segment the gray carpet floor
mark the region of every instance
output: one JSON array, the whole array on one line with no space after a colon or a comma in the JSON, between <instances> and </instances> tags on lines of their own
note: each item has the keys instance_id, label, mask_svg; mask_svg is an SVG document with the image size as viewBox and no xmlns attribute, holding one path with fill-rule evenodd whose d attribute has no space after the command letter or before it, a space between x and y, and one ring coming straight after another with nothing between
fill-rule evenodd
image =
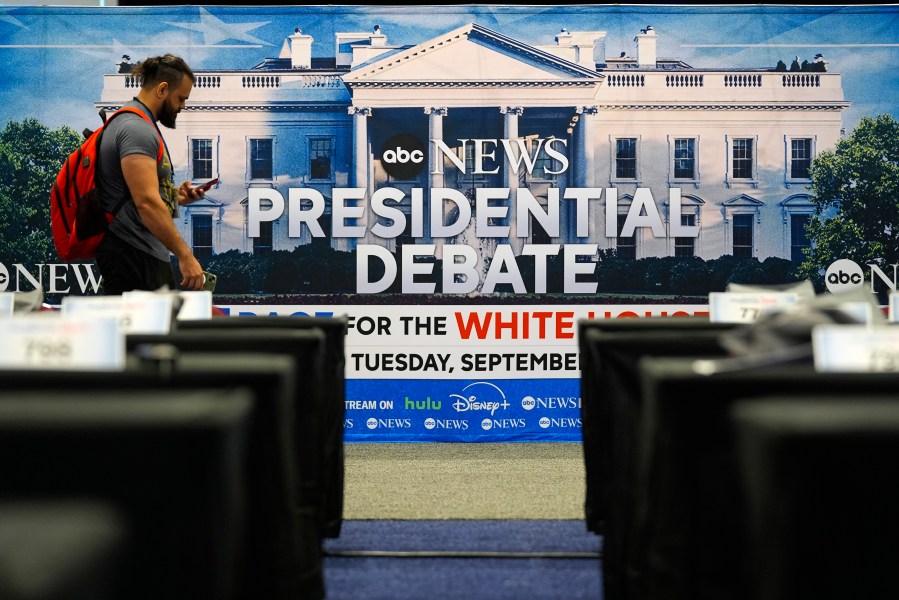
<instances>
[{"instance_id":1,"label":"gray carpet floor","mask_svg":"<svg viewBox=\"0 0 899 600\"><path fill-rule=\"evenodd\" d=\"M566 442L532 443L357 443L345 444L344 518L349 520L390 519L584 519L585 478L582 444Z\"/></svg>"}]
</instances>

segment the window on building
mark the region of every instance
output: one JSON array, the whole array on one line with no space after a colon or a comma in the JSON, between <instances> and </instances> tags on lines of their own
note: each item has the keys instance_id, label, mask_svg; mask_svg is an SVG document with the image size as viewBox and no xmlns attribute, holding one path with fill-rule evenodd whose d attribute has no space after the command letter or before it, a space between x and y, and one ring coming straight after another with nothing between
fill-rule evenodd
<instances>
[{"instance_id":1,"label":"window on building","mask_svg":"<svg viewBox=\"0 0 899 600\"><path fill-rule=\"evenodd\" d=\"M674 178L679 179L695 179L695 167L696 159L694 138L678 138L674 140Z\"/></svg>"},{"instance_id":2,"label":"window on building","mask_svg":"<svg viewBox=\"0 0 899 600\"><path fill-rule=\"evenodd\" d=\"M753 227L754 215L750 214L735 214L733 217L733 256L742 257L753 257Z\"/></svg>"},{"instance_id":3,"label":"window on building","mask_svg":"<svg viewBox=\"0 0 899 600\"><path fill-rule=\"evenodd\" d=\"M212 214L196 214L191 217L192 225L192 236L193 244L192 248L194 256L200 260L213 257Z\"/></svg>"},{"instance_id":4,"label":"window on building","mask_svg":"<svg viewBox=\"0 0 899 600\"><path fill-rule=\"evenodd\" d=\"M806 227L810 219L810 214L790 214L790 234L791 262L800 263L804 261L806 257L803 251L811 246Z\"/></svg>"},{"instance_id":5,"label":"window on building","mask_svg":"<svg viewBox=\"0 0 899 600\"><path fill-rule=\"evenodd\" d=\"M531 244L552 244L552 238L546 230L537 219L532 216L530 218L530 222Z\"/></svg>"},{"instance_id":6,"label":"window on building","mask_svg":"<svg viewBox=\"0 0 899 600\"><path fill-rule=\"evenodd\" d=\"M273 179L273 140L269 138L250 139L250 179Z\"/></svg>"},{"instance_id":7,"label":"window on building","mask_svg":"<svg viewBox=\"0 0 899 600\"><path fill-rule=\"evenodd\" d=\"M497 170L500 166L497 156L496 148L490 145L488 141L468 140L457 152L464 153L465 161L465 173L460 175L464 181L484 181L490 171ZM480 143L480 151L482 158L478 163L475 143ZM480 169L480 173L475 172ZM494 156L487 156L491 154Z\"/></svg>"},{"instance_id":8,"label":"window on building","mask_svg":"<svg viewBox=\"0 0 899 600\"><path fill-rule=\"evenodd\" d=\"M406 228L403 231L403 232L396 237L396 249L398 253L402 247L407 245L411 245L415 244L416 238L412 236L411 226L412 228L411 220L407 220Z\"/></svg>"},{"instance_id":9,"label":"window on building","mask_svg":"<svg viewBox=\"0 0 899 600\"><path fill-rule=\"evenodd\" d=\"M191 170L193 179L210 179L214 177L213 152L213 139L198 139L196 138L191 140Z\"/></svg>"},{"instance_id":10,"label":"window on building","mask_svg":"<svg viewBox=\"0 0 899 600\"><path fill-rule=\"evenodd\" d=\"M798 138L790 140L790 179L809 179L812 156L812 138Z\"/></svg>"},{"instance_id":11,"label":"window on building","mask_svg":"<svg viewBox=\"0 0 899 600\"><path fill-rule=\"evenodd\" d=\"M615 175L616 179L637 179L637 138L620 138L616 139L615 158Z\"/></svg>"},{"instance_id":12,"label":"window on building","mask_svg":"<svg viewBox=\"0 0 899 600\"><path fill-rule=\"evenodd\" d=\"M560 171L560 162L547 154L546 147L547 139L541 147L539 152L536 157L534 163L534 167L529 177L535 180L556 180L559 175L548 172L549 171L557 173ZM532 149L535 142L531 141Z\"/></svg>"},{"instance_id":13,"label":"window on building","mask_svg":"<svg viewBox=\"0 0 899 600\"><path fill-rule=\"evenodd\" d=\"M732 177L736 179L753 179L753 139L749 138L738 138L733 140L732 150L733 164Z\"/></svg>"},{"instance_id":14,"label":"window on building","mask_svg":"<svg viewBox=\"0 0 899 600\"><path fill-rule=\"evenodd\" d=\"M674 249L675 253L675 257L691 257L695 255L695 242L696 238L692 237L675 237ZM694 226L696 223L696 214L683 214L680 216L681 220L681 225L688 226Z\"/></svg>"},{"instance_id":15,"label":"window on building","mask_svg":"<svg viewBox=\"0 0 899 600\"><path fill-rule=\"evenodd\" d=\"M253 238L253 251L254 255L259 255L270 254L273 249L273 221L261 221L259 235L258 237Z\"/></svg>"},{"instance_id":16,"label":"window on building","mask_svg":"<svg viewBox=\"0 0 899 600\"><path fill-rule=\"evenodd\" d=\"M321 237L312 237L312 244L317 246L326 247L330 245L332 237L332 220L330 215L330 211L329 211L317 220L318 221L324 235Z\"/></svg>"},{"instance_id":17,"label":"window on building","mask_svg":"<svg viewBox=\"0 0 899 600\"><path fill-rule=\"evenodd\" d=\"M471 144L470 147L467 143L461 147L465 160L464 162L465 166L464 175L472 176L476 168L475 153L475 148Z\"/></svg>"},{"instance_id":18,"label":"window on building","mask_svg":"<svg viewBox=\"0 0 899 600\"><path fill-rule=\"evenodd\" d=\"M330 245L332 236L332 222L331 199L325 196L326 207L325 211L317 220L318 224L322 231L323 235L319 236L314 235L312 230L306 223L300 224L300 237L304 240L308 239L310 245L321 247L326 247ZM313 211L313 204L311 200L303 199L300 203L300 210L307 213ZM348 224L355 219L347 219ZM349 200L348 205L353 202Z\"/></svg>"},{"instance_id":19,"label":"window on building","mask_svg":"<svg viewBox=\"0 0 899 600\"><path fill-rule=\"evenodd\" d=\"M310 163L309 170L311 179L327 180L331 180L331 156L332 152L330 139L312 139L310 142Z\"/></svg>"},{"instance_id":20,"label":"window on building","mask_svg":"<svg viewBox=\"0 0 899 600\"><path fill-rule=\"evenodd\" d=\"M616 254L618 257L632 260L636 260L636 231L630 236L624 237L621 235L627 215L623 213L617 215L617 233Z\"/></svg>"}]
</instances>

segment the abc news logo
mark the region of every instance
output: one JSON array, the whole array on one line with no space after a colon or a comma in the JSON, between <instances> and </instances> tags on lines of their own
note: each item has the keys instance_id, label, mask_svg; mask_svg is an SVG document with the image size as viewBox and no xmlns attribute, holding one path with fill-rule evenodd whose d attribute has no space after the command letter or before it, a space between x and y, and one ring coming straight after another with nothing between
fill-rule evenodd
<instances>
[{"instance_id":1,"label":"abc news logo","mask_svg":"<svg viewBox=\"0 0 899 600\"><path fill-rule=\"evenodd\" d=\"M398 134L391 137L383 144L380 154L381 163L385 171L392 177L398 180L410 180L419 175L425 166L426 160L425 147L417 138L409 134Z\"/></svg>"},{"instance_id":2,"label":"abc news logo","mask_svg":"<svg viewBox=\"0 0 899 600\"><path fill-rule=\"evenodd\" d=\"M864 283L864 274L860 265L849 259L840 259L831 264L827 269L825 273L825 283L828 290L832 293L836 293L847 292L862 287Z\"/></svg>"}]
</instances>

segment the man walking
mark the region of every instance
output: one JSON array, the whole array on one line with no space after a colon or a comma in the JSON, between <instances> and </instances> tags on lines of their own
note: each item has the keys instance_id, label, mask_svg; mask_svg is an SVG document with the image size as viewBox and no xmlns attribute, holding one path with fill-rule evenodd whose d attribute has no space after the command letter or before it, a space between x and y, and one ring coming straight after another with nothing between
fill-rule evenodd
<instances>
[{"instance_id":1,"label":"man walking","mask_svg":"<svg viewBox=\"0 0 899 600\"><path fill-rule=\"evenodd\" d=\"M113 295L132 290L155 290L165 287L175 289L174 275L170 261L170 253L177 257L182 278L179 285L185 290L201 290L204 282L203 269L176 228L173 219L177 214L178 205L186 205L202 197L205 192L186 181L175 187L172 162L156 122L174 129L178 113L184 108L192 89L195 76L182 58L169 54L148 58L134 67L131 74L142 79L140 92L127 106L134 106L149 116L149 122L139 115L127 113L116 116L105 129L100 143L98 175L104 209L113 212L120 207L97 251L97 265L102 278L103 294ZM163 147L162 161L158 160L161 143Z\"/></svg>"}]
</instances>

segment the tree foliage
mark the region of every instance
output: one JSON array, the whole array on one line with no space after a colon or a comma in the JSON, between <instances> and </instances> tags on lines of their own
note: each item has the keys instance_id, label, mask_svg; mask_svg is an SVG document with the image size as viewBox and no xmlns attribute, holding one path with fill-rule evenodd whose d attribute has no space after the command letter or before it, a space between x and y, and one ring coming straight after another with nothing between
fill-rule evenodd
<instances>
[{"instance_id":1,"label":"tree foliage","mask_svg":"<svg viewBox=\"0 0 899 600\"><path fill-rule=\"evenodd\" d=\"M30 264L59 262L52 239L49 209L49 195L52 184L63 162L83 141L83 137L72 129L65 126L55 130L51 130L32 117L19 122L9 121L0 133L0 262Z\"/></svg>"},{"instance_id":2,"label":"tree foliage","mask_svg":"<svg viewBox=\"0 0 899 600\"><path fill-rule=\"evenodd\" d=\"M873 263L882 266L899 262L899 123L891 115L880 115L876 117L864 117L850 136L839 141L834 149L820 153L815 159L811 169L811 200L816 207L807 229L811 246L800 271L803 277L819 280L821 272L836 260L846 258L861 264Z\"/></svg>"}]
</instances>

